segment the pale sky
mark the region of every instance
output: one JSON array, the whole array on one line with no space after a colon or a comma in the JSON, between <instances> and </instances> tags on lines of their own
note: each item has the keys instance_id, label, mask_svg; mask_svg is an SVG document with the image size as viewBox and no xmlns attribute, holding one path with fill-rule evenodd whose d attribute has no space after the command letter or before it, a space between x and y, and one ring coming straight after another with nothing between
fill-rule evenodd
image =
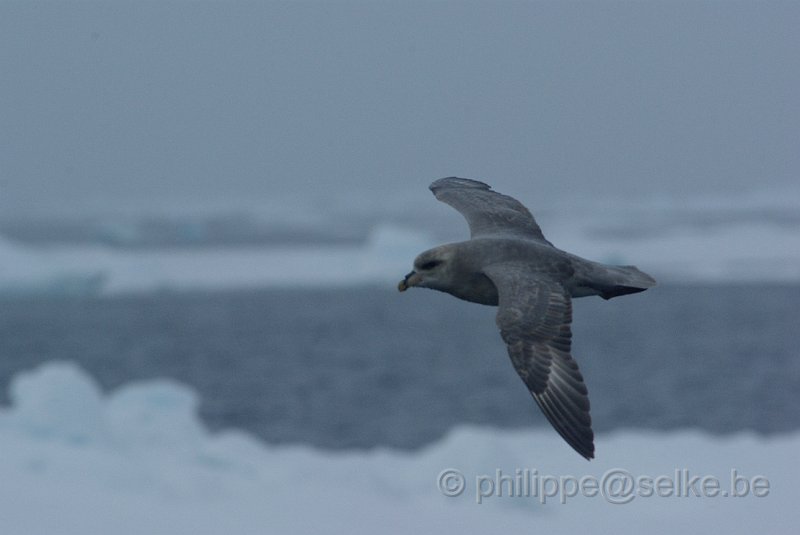
<instances>
[{"instance_id":1,"label":"pale sky","mask_svg":"<svg viewBox=\"0 0 800 535\"><path fill-rule=\"evenodd\" d=\"M175 202L249 202L349 194L388 199L442 176L455 175L484 179L503 189L549 197L576 192L604 195L692 195L796 184L800 178L800 3L794 2L296 2L0 2L0 210L7 215L55 209L76 210Z\"/></svg>"}]
</instances>

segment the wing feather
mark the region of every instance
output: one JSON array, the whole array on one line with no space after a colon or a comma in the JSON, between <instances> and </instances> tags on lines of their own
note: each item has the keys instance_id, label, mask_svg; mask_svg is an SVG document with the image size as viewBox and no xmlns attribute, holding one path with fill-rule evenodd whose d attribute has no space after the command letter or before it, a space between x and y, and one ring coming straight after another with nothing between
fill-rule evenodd
<instances>
[{"instance_id":1,"label":"wing feather","mask_svg":"<svg viewBox=\"0 0 800 535\"><path fill-rule=\"evenodd\" d=\"M527 266L514 264L495 264L483 270L498 288L499 306L496 320L513 365L549 422L571 447L588 460L594 457L593 432L591 426L590 405L587 388L577 364L571 355L571 330L572 312L570 296L562 286L545 275L533 272Z\"/></svg>"},{"instance_id":2,"label":"wing feather","mask_svg":"<svg viewBox=\"0 0 800 535\"><path fill-rule=\"evenodd\" d=\"M491 186L479 181L455 177L438 179L429 186L437 199L453 207L465 217L470 228L471 237L506 236L537 240L552 245L545 239L539 226L527 208L514 198L491 190Z\"/></svg>"}]
</instances>

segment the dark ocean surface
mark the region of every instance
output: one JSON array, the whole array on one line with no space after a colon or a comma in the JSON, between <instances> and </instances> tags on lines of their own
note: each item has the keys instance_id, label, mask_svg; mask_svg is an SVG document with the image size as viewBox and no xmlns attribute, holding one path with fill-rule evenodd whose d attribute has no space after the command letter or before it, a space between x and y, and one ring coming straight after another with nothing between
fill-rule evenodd
<instances>
[{"instance_id":1,"label":"dark ocean surface","mask_svg":"<svg viewBox=\"0 0 800 535\"><path fill-rule=\"evenodd\" d=\"M443 294L418 289L399 295L393 288L370 288L318 290L276 289L255 291L166 293L90 298L6 298L0 301L0 395L8 404L8 383L13 374L53 359L73 360L93 374L107 390L143 378L170 377L192 386L201 395L201 416L214 429L233 427L247 429L271 443L304 443L326 448L420 447L440 438L454 425L469 423L511 428L548 425L510 364L494 323L494 308L462 302ZM711 286L665 286L608 301L590 297L574 301L573 350L589 387L595 430L695 428L719 434L750 430L768 434L800 429L800 285L715 285Z\"/></svg>"}]
</instances>

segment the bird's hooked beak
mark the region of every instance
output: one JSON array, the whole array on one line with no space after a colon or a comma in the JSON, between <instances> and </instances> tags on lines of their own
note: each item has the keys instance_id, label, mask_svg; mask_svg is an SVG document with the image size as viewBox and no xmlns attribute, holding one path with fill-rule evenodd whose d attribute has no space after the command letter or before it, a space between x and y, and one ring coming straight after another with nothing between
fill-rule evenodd
<instances>
[{"instance_id":1,"label":"bird's hooked beak","mask_svg":"<svg viewBox=\"0 0 800 535\"><path fill-rule=\"evenodd\" d=\"M422 278L420 274L415 271L412 271L406 275L403 280L399 282L398 287L398 291L402 292L406 290L410 287L415 286L421 282Z\"/></svg>"}]
</instances>

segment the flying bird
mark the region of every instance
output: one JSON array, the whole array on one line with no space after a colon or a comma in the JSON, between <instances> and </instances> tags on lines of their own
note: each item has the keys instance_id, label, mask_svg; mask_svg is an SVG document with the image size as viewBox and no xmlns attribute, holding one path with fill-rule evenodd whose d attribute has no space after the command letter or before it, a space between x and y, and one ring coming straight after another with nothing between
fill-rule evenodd
<instances>
[{"instance_id":1,"label":"flying bird","mask_svg":"<svg viewBox=\"0 0 800 535\"><path fill-rule=\"evenodd\" d=\"M587 260L558 249L547 240L530 212L516 199L493 191L487 183L469 179L450 177L436 180L429 187L438 200L450 205L466 218L471 236L470 240L442 245L421 253L414 261L414 269L397 285L400 292L412 287L428 288L448 293L462 300L498 307L496 322L514 367L548 420L564 440L586 459L594 458L594 435L592 431L588 393L583 377L571 353L572 298L597 295L605 299L643 291L657 284L652 277L633 266L613 266Z\"/></svg>"}]
</instances>

